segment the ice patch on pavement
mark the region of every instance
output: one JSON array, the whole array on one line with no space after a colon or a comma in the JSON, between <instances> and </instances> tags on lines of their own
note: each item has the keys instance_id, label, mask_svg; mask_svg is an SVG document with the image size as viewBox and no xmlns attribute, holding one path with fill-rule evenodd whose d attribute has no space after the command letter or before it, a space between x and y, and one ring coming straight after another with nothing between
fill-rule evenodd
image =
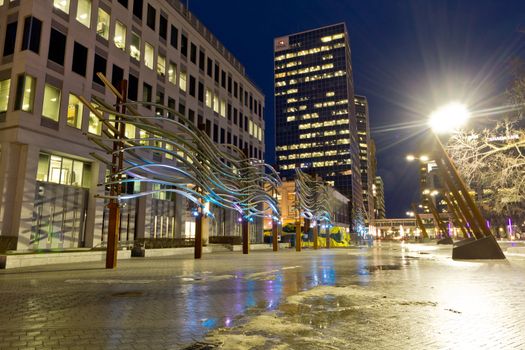
<instances>
[{"instance_id":1,"label":"ice patch on pavement","mask_svg":"<svg viewBox=\"0 0 525 350\"><path fill-rule=\"evenodd\" d=\"M65 283L78 284L134 284L147 284L161 281L165 281L163 280L131 280L111 279L69 279L64 281Z\"/></svg>"},{"instance_id":2,"label":"ice patch on pavement","mask_svg":"<svg viewBox=\"0 0 525 350\"><path fill-rule=\"evenodd\" d=\"M179 276L180 280L184 282L192 282L197 283L208 282L212 282L230 279L235 278L235 276L233 275L215 275L217 276L209 275L203 275L205 276L197 275L192 275L188 276Z\"/></svg>"},{"instance_id":3,"label":"ice patch on pavement","mask_svg":"<svg viewBox=\"0 0 525 350\"><path fill-rule=\"evenodd\" d=\"M354 342L357 336L362 337L363 332L370 332L372 336L388 327L398 327L398 317L405 314L424 312L435 309L436 303L423 300L410 300L388 295L359 286L319 286L288 297L277 310L267 311L260 309L260 313L253 316L247 316L245 321L234 327L216 329L207 336L206 341L222 343L221 349L336 349L359 348ZM225 344L233 337L256 337L248 339L257 339L256 344L247 343L241 344L236 342Z\"/></svg>"},{"instance_id":4,"label":"ice patch on pavement","mask_svg":"<svg viewBox=\"0 0 525 350\"><path fill-rule=\"evenodd\" d=\"M231 334L225 335L221 334L217 334L214 338L214 343L220 343L219 348L233 350L239 350L250 349L262 346L266 343L266 338L262 336L257 335L235 334Z\"/></svg>"},{"instance_id":5,"label":"ice patch on pavement","mask_svg":"<svg viewBox=\"0 0 525 350\"><path fill-rule=\"evenodd\" d=\"M272 276L276 273L280 271L278 270L268 270L270 271L266 271L254 273L249 274L245 276L246 279L255 280L265 280L272 279L276 276Z\"/></svg>"}]
</instances>

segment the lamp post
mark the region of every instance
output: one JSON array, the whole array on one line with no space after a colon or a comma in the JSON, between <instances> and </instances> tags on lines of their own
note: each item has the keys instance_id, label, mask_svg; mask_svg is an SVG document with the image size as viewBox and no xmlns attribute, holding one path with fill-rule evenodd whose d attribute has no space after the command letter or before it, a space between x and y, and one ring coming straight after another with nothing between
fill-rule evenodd
<instances>
[{"instance_id":1,"label":"lamp post","mask_svg":"<svg viewBox=\"0 0 525 350\"><path fill-rule=\"evenodd\" d=\"M460 208L465 217L472 220L471 224L477 229L473 240L467 240L454 245L452 259L505 259L503 252L492 234L486 226L482 214L472 198L467 187L462 179L445 149L439 137L439 134L449 133L462 127L468 119L470 114L466 106L458 102L454 102L440 108L432 113L429 118L429 125L434 133L434 137L436 142L436 161L441 174L453 196L455 200L464 205L460 205Z\"/></svg>"}]
</instances>

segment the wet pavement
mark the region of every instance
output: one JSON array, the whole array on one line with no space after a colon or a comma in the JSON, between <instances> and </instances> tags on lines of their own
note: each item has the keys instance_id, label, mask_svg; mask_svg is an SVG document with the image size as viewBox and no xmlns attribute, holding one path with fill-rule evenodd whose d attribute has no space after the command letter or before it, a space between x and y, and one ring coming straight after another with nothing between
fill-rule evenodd
<instances>
[{"instance_id":1,"label":"wet pavement","mask_svg":"<svg viewBox=\"0 0 525 350\"><path fill-rule=\"evenodd\" d=\"M246 256L236 252L207 254L200 262L187 257L136 259L120 261L117 271L105 270L102 263L58 265L0 271L0 349L199 349L219 347L225 349L373 349L409 348L414 349L525 349L525 257L511 255L507 261L475 262L452 261L450 248L431 245L413 245L385 244L371 248L334 249L269 252L253 252Z\"/></svg>"}]
</instances>

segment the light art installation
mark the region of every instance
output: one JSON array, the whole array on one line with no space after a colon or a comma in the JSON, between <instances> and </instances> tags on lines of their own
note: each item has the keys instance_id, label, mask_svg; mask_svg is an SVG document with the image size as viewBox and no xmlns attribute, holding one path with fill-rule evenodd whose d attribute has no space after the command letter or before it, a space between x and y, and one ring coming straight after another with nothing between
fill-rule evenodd
<instances>
[{"instance_id":1,"label":"light art installation","mask_svg":"<svg viewBox=\"0 0 525 350\"><path fill-rule=\"evenodd\" d=\"M334 217L332 204L334 200L333 193L333 189L322 181L311 177L303 172L300 168L295 168L296 174L295 182L297 197L297 204L300 211L300 215L307 219L328 225L332 224Z\"/></svg>"},{"instance_id":2,"label":"light art installation","mask_svg":"<svg viewBox=\"0 0 525 350\"><path fill-rule=\"evenodd\" d=\"M162 192L170 192L185 197L205 214L211 216L207 203L237 211L245 220L252 221L254 217L271 217L275 220L279 220L281 215L276 200L264 190L269 187L275 189L281 185L281 180L274 169L260 160L248 157L244 151L233 145L227 144L215 144L203 129L195 126L193 122L175 110L160 104L145 102L129 101L114 106L95 95L91 103L79 96L82 101L105 127L100 136L89 134L88 139L98 146L101 152L91 153L93 157L111 167L111 156L116 152L123 152L125 165L122 170L109 177L103 185L108 186L119 184L125 185L133 183L159 185L160 189L139 191L129 194L125 193L117 196L105 195L100 197L121 201ZM116 136L116 126L119 122L137 132L121 139ZM106 79L102 79L105 84L118 98L122 96ZM155 115L142 115L139 110L155 110ZM113 142L121 142L122 146L120 150L114 151L112 146ZM120 113L116 107L126 107L126 113ZM271 213L265 213L263 203L270 209Z\"/></svg>"}]
</instances>

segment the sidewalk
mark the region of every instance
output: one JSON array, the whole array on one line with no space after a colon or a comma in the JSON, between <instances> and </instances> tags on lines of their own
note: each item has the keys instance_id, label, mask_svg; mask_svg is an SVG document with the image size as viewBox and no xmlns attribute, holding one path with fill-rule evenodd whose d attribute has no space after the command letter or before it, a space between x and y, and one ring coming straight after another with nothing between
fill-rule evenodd
<instances>
[{"instance_id":1,"label":"sidewalk","mask_svg":"<svg viewBox=\"0 0 525 350\"><path fill-rule=\"evenodd\" d=\"M396 348L425 349L469 348L516 349L525 347L525 302L523 298L525 260L511 257L506 261L474 262L452 261L446 247L424 252L411 251L398 244L371 248L307 250L256 251L246 255L235 252L221 252L204 255L202 260L195 260L188 256L179 256L121 260L116 270L106 270L101 262L38 266L0 271L0 349L181 349L200 341L221 344L223 349L267 348L272 349L389 349Z\"/></svg>"}]
</instances>

